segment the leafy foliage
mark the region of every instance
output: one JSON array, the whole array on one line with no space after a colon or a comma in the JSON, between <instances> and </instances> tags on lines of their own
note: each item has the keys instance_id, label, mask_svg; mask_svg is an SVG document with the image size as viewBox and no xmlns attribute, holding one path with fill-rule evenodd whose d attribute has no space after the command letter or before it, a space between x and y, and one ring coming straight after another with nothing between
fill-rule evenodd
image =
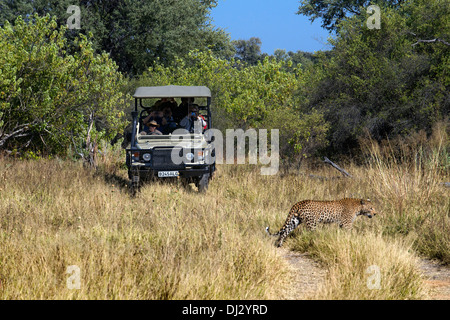
<instances>
[{"instance_id":1,"label":"leafy foliage","mask_svg":"<svg viewBox=\"0 0 450 320\"><path fill-rule=\"evenodd\" d=\"M71 41L81 33L87 35L92 32L93 46L97 53L104 51L109 53L122 72L135 75L142 73L147 68L158 58L167 65L174 59L175 55L182 56L187 54L191 50L198 48L205 49L210 48L217 53L230 56L234 53L228 35L221 29L211 26L209 15L210 9L217 5L217 0L186 0L182 1L164 0L155 1L127 0L40 0L30 1L24 0L14 1L0 0L0 26L7 20L12 21L19 15L25 17L35 13L41 15L50 14L56 17L59 26L66 25L68 18L72 15L66 11L70 5L78 5L81 10L81 30L67 30L66 35Z\"/></svg>"},{"instance_id":2,"label":"leafy foliage","mask_svg":"<svg viewBox=\"0 0 450 320\"><path fill-rule=\"evenodd\" d=\"M309 85L299 93L306 98L305 108L315 107L324 113L331 126L329 138L333 151L348 153L358 145L358 138L367 132L377 140L406 134L423 129L430 133L434 123L447 117L449 113L449 47L441 43L414 45L418 36L427 38L444 37L450 33L448 21L449 9L444 7L440 1L415 1L404 5L400 8L382 7L381 30L371 30L366 27L367 14L354 16L341 22L338 36L331 41L334 47L329 56L319 54L320 60L306 72Z\"/></svg>"},{"instance_id":3,"label":"leafy foliage","mask_svg":"<svg viewBox=\"0 0 450 320\"><path fill-rule=\"evenodd\" d=\"M352 154L358 150L360 138L368 133L378 141L423 130L430 134L434 123L448 120L450 105L450 45L450 8L445 1L433 0L402 1L330 0L302 0L298 11L313 19L321 19L324 27L336 33L330 41L333 50L314 53L277 51L271 56L260 52L261 40L255 37L232 42L224 31L211 25L209 14L218 0L157 1L119 0L106 1L0 0L0 148L11 150L17 149L62 153L70 146L76 146L77 151L92 138L97 139L114 134L121 125L122 96L118 90L132 92L137 85L206 85L212 90L214 97L214 126L220 128L251 128L280 129L282 155L288 160L299 160L328 146L327 153ZM65 25L70 13L66 12L68 5L79 5L81 9L81 30L68 30L57 25ZM381 8L381 29L368 30L366 6L377 3ZM7 22L20 14L24 16L13 25ZM131 81L126 81L116 67L131 77ZM50 12L54 19L30 14L34 12L42 16Z\"/></svg>"},{"instance_id":4,"label":"leafy foliage","mask_svg":"<svg viewBox=\"0 0 450 320\"><path fill-rule=\"evenodd\" d=\"M398 7L404 0L379 0L375 1L365 0L301 0L300 3L299 10L296 14L310 16L310 20L314 21L319 18L323 21L321 26L331 31L335 31L339 30L339 23L354 15L360 15L364 12L360 8L366 8L372 4L377 4L383 6L387 6Z\"/></svg>"},{"instance_id":5,"label":"leafy foliage","mask_svg":"<svg viewBox=\"0 0 450 320\"><path fill-rule=\"evenodd\" d=\"M309 146L322 147L325 143L325 134L328 127L324 122L321 114L317 111L300 113L298 109L299 101L293 95L304 83L302 72L298 68L291 72L286 71L286 66L289 62L277 61L268 57L254 65L243 64L238 60L231 59L227 60L218 58L211 52L194 51L189 54L187 59L177 59L176 63L168 67L159 64L145 72L139 82L143 85L166 85L170 84L187 85L206 85L211 89L214 103L215 127L223 130L227 128L251 128L280 129L282 137L281 146L282 156L295 155L309 155L318 149Z\"/></svg>"},{"instance_id":6,"label":"leafy foliage","mask_svg":"<svg viewBox=\"0 0 450 320\"><path fill-rule=\"evenodd\" d=\"M19 16L12 26L8 21L0 30L0 111L1 115L0 138L0 147L4 149L24 151L29 149L49 154L65 153L70 145L80 151L87 138L100 139L114 135L122 125L123 112L119 110L123 96L119 89L124 81L115 64L107 54L96 55L89 40L82 35L74 41L78 49L73 55L67 53L67 40L64 35L66 31L65 27L58 28L56 21L49 16L41 17L34 15L28 24Z\"/></svg>"},{"instance_id":7,"label":"leafy foliage","mask_svg":"<svg viewBox=\"0 0 450 320\"><path fill-rule=\"evenodd\" d=\"M256 65L259 60L260 62L261 52L261 45L262 43L260 39L256 37L252 37L248 40L238 40L232 41L236 49L236 53L235 57L240 60L251 65Z\"/></svg>"}]
</instances>

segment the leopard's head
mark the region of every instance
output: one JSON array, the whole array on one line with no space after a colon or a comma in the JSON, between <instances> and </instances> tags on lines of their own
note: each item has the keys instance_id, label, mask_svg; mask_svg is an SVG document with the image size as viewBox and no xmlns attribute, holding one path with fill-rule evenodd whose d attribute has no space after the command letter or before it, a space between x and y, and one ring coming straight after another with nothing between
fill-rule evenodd
<instances>
[{"instance_id":1,"label":"leopard's head","mask_svg":"<svg viewBox=\"0 0 450 320\"><path fill-rule=\"evenodd\" d=\"M361 205L360 210L360 215L363 215L369 218L371 218L377 214L376 210L374 209L373 205L370 200L371 199L361 199L360 204Z\"/></svg>"}]
</instances>

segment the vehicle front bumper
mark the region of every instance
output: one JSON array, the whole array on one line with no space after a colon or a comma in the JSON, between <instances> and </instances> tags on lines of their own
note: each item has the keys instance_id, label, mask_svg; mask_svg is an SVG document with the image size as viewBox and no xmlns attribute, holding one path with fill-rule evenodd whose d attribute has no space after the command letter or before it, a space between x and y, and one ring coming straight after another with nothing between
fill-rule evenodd
<instances>
[{"instance_id":1,"label":"vehicle front bumper","mask_svg":"<svg viewBox=\"0 0 450 320\"><path fill-rule=\"evenodd\" d=\"M158 175L159 172L169 172L171 171L179 173L178 177L182 178L199 177L207 173L210 173L210 166L208 165L192 167L188 167L183 169L179 169L161 170L154 169L148 166L136 165L131 165L128 171L129 177L131 180L133 176L138 176L143 179L159 178Z\"/></svg>"}]
</instances>

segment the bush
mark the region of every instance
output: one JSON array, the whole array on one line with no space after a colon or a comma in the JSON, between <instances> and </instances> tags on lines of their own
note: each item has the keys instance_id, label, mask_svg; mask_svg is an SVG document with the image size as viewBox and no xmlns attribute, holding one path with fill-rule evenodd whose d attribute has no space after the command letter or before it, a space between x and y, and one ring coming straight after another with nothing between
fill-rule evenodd
<instances>
[{"instance_id":1,"label":"bush","mask_svg":"<svg viewBox=\"0 0 450 320\"><path fill-rule=\"evenodd\" d=\"M305 71L307 83L298 93L306 99L305 108L315 108L324 114L331 127L327 138L330 142L329 152L344 154L359 151L358 138L368 131L375 140L391 139L399 135L406 136L416 131L423 130L429 134L434 124L445 119L449 113L449 47L443 43L417 43L418 39L445 39L449 33L449 6L438 0L406 1L397 7L385 6L380 5L382 20L380 29L368 29L366 23L368 16L366 10L341 21L336 36L330 42L334 48L326 54L318 54L318 62Z\"/></svg>"},{"instance_id":2,"label":"bush","mask_svg":"<svg viewBox=\"0 0 450 320\"><path fill-rule=\"evenodd\" d=\"M65 27L58 28L55 19L49 16L41 17L34 15L26 23L20 15L12 26L8 21L0 30L0 147L10 151L14 149L24 152L31 150L37 153L56 154L64 154L70 145L82 154L82 147L92 141L111 137L121 128L123 115L121 108L123 96L119 90L125 81L116 66L106 53L99 55L95 54L90 41L83 34L75 42L76 49L69 48L65 35ZM68 50L75 50L71 55Z\"/></svg>"}]
</instances>

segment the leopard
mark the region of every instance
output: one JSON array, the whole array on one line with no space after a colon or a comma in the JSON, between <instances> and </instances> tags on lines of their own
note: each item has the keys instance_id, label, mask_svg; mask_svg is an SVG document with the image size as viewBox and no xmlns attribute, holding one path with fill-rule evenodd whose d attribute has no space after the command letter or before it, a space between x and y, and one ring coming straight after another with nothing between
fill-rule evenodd
<instances>
[{"instance_id":1,"label":"leopard","mask_svg":"<svg viewBox=\"0 0 450 320\"><path fill-rule=\"evenodd\" d=\"M309 230L314 230L321 223L337 223L341 228L350 230L357 216L364 216L371 218L375 216L377 212L374 208L370 199L363 199L345 198L340 200L327 201L309 200L300 201L293 205L283 226L278 232L274 234L270 233L269 226L266 227L266 231L270 236L279 237L276 243L277 247L281 247L284 241L290 233L296 229L303 222Z\"/></svg>"}]
</instances>

